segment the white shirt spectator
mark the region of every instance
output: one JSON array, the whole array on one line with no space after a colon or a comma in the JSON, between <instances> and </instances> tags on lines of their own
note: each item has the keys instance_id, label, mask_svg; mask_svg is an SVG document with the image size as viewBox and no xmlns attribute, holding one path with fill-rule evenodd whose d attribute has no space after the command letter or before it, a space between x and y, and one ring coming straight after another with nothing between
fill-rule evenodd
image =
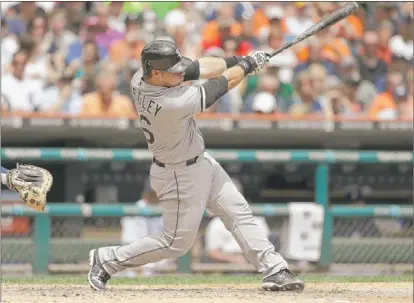
<instances>
[{"instance_id":1,"label":"white shirt spectator","mask_svg":"<svg viewBox=\"0 0 414 303\"><path fill-rule=\"evenodd\" d=\"M288 32L290 35L297 36L304 32L306 29L313 25L313 20L309 17L302 17L292 16L286 18L286 24Z\"/></svg>"},{"instance_id":2,"label":"white shirt spectator","mask_svg":"<svg viewBox=\"0 0 414 303\"><path fill-rule=\"evenodd\" d=\"M390 49L393 54L398 57L403 58L408 61L410 61L413 57L413 40L404 41L403 37L400 35L396 35L390 39L389 44Z\"/></svg>"},{"instance_id":3,"label":"white shirt spectator","mask_svg":"<svg viewBox=\"0 0 414 303\"><path fill-rule=\"evenodd\" d=\"M46 83L47 79L48 70L47 69L47 57L44 55L40 55L42 56L39 56L33 60L28 61L26 66L25 69L24 77L28 80L30 80L30 84L34 86L38 87L38 89L43 89Z\"/></svg>"},{"instance_id":4,"label":"white shirt spectator","mask_svg":"<svg viewBox=\"0 0 414 303\"><path fill-rule=\"evenodd\" d=\"M2 106L5 106L8 110L13 111L34 111L37 105L37 101L41 92L38 86L34 85L32 81L26 79L20 80L16 78L12 74L8 74L4 76L3 75L1 83L2 88L1 93L1 100Z\"/></svg>"},{"instance_id":5,"label":"white shirt spectator","mask_svg":"<svg viewBox=\"0 0 414 303\"><path fill-rule=\"evenodd\" d=\"M10 36L2 37L1 42L1 74L4 74L4 68L11 63L13 55L18 49L19 46L17 40L14 35L8 35Z\"/></svg>"},{"instance_id":6,"label":"white shirt spectator","mask_svg":"<svg viewBox=\"0 0 414 303\"><path fill-rule=\"evenodd\" d=\"M37 103L39 104L39 110L44 111L48 111L56 104L60 101L60 91L55 85L46 89L39 95L39 99ZM77 92L73 89L68 100L64 103L60 111L62 113L74 115L80 114L82 106L82 96Z\"/></svg>"},{"instance_id":7,"label":"white shirt spectator","mask_svg":"<svg viewBox=\"0 0 414 303\"><path fill-rule=\"evenodd\" d=\"M209 251L216 249L220 250L222 252L231 254L232 253L242 253L241 249L237 242L231 233L227 230L219 217L214 217L209 223L206 230L205 237L205 242L206 250ZM269 237L270 230L268 225L264 217L259 216L255 216L254 219L257 224L261 230L265 233L266 237Z\"/></svg>"}]
</instances>

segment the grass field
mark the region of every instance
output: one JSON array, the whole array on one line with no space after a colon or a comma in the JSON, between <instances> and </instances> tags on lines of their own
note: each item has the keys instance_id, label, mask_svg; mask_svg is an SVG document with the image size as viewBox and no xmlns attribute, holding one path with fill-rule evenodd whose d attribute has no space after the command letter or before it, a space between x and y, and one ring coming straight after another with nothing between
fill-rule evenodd
<instances>
[{"instance_id":1,"label":"grass field","mask_svg":"<svg viewBox=\"0 0 414 303\"><path fill-rule=\"evenodd\" d=\"M395 276L345 276L303 275L306 283L305 291L298 293L272 293L261 291L260 284L262 279L260 275L241 276L223 275L171 275L154 277L126 278L116 277L111 279L106 292L93 292L87 284L86 276L61 276L2 277L2 302L13 303L41 302L46 303L56 302L69 303L88 303L97 302L102 303L129 302L160 303L164 302L173 303L217 303L245 303L271 302L284 303L359 303L405 303L412 302L413 288L413 275Z\"/></svg>"}]
</instances>

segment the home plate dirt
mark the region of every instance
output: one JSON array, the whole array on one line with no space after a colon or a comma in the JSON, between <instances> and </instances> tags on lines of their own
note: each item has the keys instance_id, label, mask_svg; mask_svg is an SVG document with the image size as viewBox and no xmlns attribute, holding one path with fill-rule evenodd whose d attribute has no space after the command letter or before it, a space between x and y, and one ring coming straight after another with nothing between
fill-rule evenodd
<instances>
[{"instance_id":1,"label":"home plate dirt","mask_svg":"<svg viewBox=\"0 0 414 303\"><path fill-rule=\"evenodd\" d=\"M49 303L53 302L60 303L113 303L118 302L167 303L203 303L207 302L216 303L261 303L265 302L280 303L374 303L407 303L412 302L413 290L413 284L409 282L401 282L397 283L308 283L304 291L300 293L263 292L258 285L194 285L184 286L180 285L134 286L109 286L106 292L94 292L88 286L70 285L36 285L2 284L2 302L11 303Z\"/></svg>"}]
</instances>

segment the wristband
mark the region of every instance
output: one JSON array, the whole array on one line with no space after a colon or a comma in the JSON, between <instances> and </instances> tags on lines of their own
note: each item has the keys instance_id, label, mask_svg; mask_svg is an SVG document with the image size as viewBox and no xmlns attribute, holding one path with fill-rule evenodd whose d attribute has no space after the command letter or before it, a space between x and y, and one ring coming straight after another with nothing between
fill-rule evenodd
<instances>
[{"instance_id":1,"label":"wristband","mask_svg":"<svg viewBox=\"0 0 414 303\"><path fill-rule=\"evenodd\" d=\"M239 66L244 70L245 76L246 76L253 71L253 69L252 65L248 60L244 59L242 60L236 65Z\"/></svg>"},{"instance_id":2,"label":"wristband","mask_svg":"<svg viewBox=\"0 0 414 303\"><path fill-rule=\"evenodd\" d=\"M244 57L239 56L231 56L233 57L223 58L224 62L225 60L226 65L226 69L230 68L238 64L243 58Z\"/></svg>"}]
</instances>

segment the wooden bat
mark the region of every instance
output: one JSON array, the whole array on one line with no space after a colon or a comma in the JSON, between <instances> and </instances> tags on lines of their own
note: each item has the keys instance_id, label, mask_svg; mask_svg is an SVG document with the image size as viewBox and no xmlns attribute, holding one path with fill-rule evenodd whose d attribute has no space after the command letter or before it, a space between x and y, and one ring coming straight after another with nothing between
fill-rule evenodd
<instances>
[{"instance_id":1,"label":"wooden bat","mask_svg":"<svg viewBox=\"0 0 414 303\"><path fill-rule=\"evenodd\" d=\"M284 50L310 37L329 26L330 26L342 20L351 14L357 11L359 7L356 2L350 2L342 7L336 11L328 15L323 18L318 22L310 27L300 35L296 37L291 41L283 45L278 49L270 53L270 58L278 54Z\"/></svg>"}]
</instances>

